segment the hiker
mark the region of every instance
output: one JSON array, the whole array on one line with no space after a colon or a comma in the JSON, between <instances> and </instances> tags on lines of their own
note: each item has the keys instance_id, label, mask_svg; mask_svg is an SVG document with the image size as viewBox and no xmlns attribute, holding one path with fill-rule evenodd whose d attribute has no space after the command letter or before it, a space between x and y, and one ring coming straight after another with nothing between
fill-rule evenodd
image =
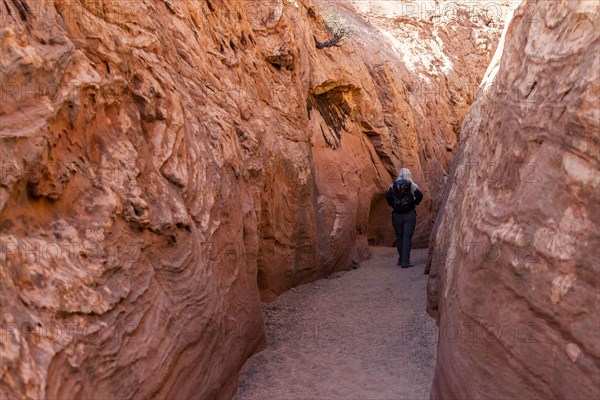
<instances>
[{"instance_id":1,"label":"hiker","mask_svg":"<svg viewBox=\"0 0 600 400\"><path fill-rule=\"evenodd\" d=\"M393 208L392 217L392 222L396 237L396 243L399 256L397 265L403 268L409 268L414 266L410 264L411 241L416 225L416 214L415 207L422 201L423 195L418 186L413 182L411 173L408 168L402 168L397 179L389 188L386 194L386 199L389 205Z\"/></svg>"}]
</instances>

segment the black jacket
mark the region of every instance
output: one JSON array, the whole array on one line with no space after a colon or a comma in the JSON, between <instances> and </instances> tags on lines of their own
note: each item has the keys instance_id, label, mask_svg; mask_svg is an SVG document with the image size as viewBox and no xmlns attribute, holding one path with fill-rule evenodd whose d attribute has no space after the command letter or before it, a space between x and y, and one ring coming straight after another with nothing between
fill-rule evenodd
<instances>
[{"instance_id":1,"label":"black jacket","mask_svg":"<svg viewBox=\"0 0 600 400\"><path fill-rule=\"evenodd\" d=\"M419 189L415 189L414 194L413 192L414 200L414 206L413 206L411 210L407 211L407 212L411 211L415 209L415 206L419 205L423 198L423 194ZM393 204L394 204L393 200L392 185L390 185L386 194L386 200L389 205L393 208Z\"/></svg>"}]
</instances>

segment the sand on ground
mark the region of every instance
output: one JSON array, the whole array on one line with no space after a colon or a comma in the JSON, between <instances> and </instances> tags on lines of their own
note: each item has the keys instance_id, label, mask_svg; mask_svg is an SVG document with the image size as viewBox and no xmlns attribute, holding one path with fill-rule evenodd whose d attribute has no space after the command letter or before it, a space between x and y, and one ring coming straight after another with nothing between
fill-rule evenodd
<instances>
[{"instance_id":1,"label":"sand on ground","mask_svg":"<svg viewBox=\"0 0 600 400\"><path fill-rule=\"evenodd\" d=\"M427 276L423 274L427 249L413 250L411 260L416 266L407 270L396 266L397 256L395 248L371 247L371 257L355 270L334 274L330 278L297 287L285 293L273 302L263 305L267 338L267 348L249 359L242 370L236 400L269 399L285 400L298 399L387 399L428 399L434 371L437 330L435 323L425 312Z\"/></svg>"}]
</instances>

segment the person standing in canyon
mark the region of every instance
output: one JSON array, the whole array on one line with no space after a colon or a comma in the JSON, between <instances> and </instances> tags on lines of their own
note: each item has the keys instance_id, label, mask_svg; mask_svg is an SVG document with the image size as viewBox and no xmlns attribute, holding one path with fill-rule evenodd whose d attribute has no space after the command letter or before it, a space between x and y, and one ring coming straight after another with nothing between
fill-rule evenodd
<instances>
[{"instance_id":1,"label":"person standing in canyon","mask_svg":"<svg viewBox=\"0 0 600 400\"><path fill-rule=\"evenodd\" d=\"M413 266L410 262L411 241L416 225L416 212L415 207L423 200L423 194L419 189L418 185L413 182L411 171L407 168L402 168L397 179L388 189L386 195L386 199L389 205L393 208L392 217L392 222L396 238L396 243L399 256L397 264L403 268L409 268Z\"/></svg>"}]
</instances>

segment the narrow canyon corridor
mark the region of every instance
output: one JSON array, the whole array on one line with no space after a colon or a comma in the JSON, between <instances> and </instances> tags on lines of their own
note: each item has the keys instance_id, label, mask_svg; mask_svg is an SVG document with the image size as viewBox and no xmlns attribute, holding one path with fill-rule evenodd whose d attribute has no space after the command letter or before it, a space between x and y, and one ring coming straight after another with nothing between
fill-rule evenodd
<instances>
[{"instance_id":1,"label":"narrow canyon corridor","mask_svg":"<svg viewBox=\"0 0 600 400\"><path fill-rule=\"evenodd\" d=\"M0 2L0 399L238 400L255 399L600 400L600 18L600 0L4 0ZM396 232L415 250L411 261L406 251L399 263L417 265L406 270L396 266Z\"/></svg>"},{"instance_id":2,"label":"narrow canyon corridor","mask_svg":"<svg viewBox=\"0 0 600 400\"><path fill-rule=\"evenodd\" d=\"M359 269L334 274L330 277L292 289L273 302L263 304L268 348L248 360L242 371L236 400L291 399L428 399L434 370L437 329L434 321L425 313L427 276L422 273L427 254L427 249L413 250L412 258L415 268L402 269L395 265L397 257L396 249L389 247L371 247L371 257Z\"/></svg>"}]
</instances>

